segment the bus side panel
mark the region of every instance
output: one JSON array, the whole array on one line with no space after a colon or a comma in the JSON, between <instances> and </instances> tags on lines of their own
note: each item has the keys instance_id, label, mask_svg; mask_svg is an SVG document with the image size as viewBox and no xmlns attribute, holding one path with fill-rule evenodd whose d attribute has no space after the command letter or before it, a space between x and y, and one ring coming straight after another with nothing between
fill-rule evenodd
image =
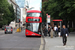
<instances>
[{"instance_id":1,"label":"bus side panel","mask_svg":"<svg viewBox=\"0 0 75 50\"><path fill-rule=\"evenodd\" d=\"M33 32L26 29L25 32L25 36L41 36L41 35Z\"/></svg>"}]
</instances>

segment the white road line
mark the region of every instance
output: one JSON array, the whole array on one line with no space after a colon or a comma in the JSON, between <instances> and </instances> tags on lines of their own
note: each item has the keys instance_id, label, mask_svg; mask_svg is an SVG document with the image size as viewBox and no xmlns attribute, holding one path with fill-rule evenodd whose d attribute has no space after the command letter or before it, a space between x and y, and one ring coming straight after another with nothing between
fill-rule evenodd
<instances>
[{"instance_id":1,"label":"white road line","mask_svg":"<svg viewBox=\"0 0 75 50\"><path fill-rule=\"evenodd\" d=\"M43 50L43 46L44 48L43 44L44 45L43 37L41 37L41 44L39 50Z\"/></svg>"}]
</instances>

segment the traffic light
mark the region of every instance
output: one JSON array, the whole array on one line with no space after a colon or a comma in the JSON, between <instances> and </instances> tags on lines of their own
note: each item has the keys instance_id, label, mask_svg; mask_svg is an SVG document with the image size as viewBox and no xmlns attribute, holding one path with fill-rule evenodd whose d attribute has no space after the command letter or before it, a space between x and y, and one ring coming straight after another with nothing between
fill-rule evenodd
<instances>
[{"instance_id":1,"label":"traffic light","mask_svg":"<svg viewBox=\"0 0 75 50\"><path fill-rule=\"evenodd\" d=\"M20 18L19 21L20 23Z\"/></svg>"}]
</instances>

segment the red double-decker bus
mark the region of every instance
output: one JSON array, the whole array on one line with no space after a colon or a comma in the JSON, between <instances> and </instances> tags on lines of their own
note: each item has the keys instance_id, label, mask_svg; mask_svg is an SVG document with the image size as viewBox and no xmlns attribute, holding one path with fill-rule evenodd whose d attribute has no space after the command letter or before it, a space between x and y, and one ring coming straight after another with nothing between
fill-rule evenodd
<instances>
[{"instance_id":1,"label":"red double-decker bus","mask_svg":"<svg viewBox=\"0 0 75 50\"><path fill-rule=\"evenodd\" d=\"M35 10L29 10L28 12L27 10L26 23L25 35L26 37L29 36L41 36L42 34L41 27L42 29L41 25L42 27L42 18L41 11Z\"/></svg>"}]
</instances>

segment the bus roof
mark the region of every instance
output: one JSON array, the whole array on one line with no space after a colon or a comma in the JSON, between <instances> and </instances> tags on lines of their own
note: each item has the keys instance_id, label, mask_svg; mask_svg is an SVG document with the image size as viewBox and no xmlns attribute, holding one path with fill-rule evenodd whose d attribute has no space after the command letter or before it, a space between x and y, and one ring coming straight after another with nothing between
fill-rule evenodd
<instances>
[{"instance_id":1,"label":"bus roof","mask_svg":"<svg viewBox=\"0 0 75 50\"><path fill-rule=\"evenodd\" d=\"M41 11L37 10L31 10L27 11L27 13L41 13Z\"/></svg>"}]
</instances>

